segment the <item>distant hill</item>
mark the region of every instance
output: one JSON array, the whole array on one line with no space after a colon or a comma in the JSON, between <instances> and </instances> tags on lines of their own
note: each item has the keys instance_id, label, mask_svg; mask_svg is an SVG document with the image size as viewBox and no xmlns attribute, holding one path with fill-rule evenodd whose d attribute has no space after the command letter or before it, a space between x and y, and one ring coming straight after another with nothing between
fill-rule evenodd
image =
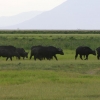
<instances>
[{"instance_id":1,"label":"distant hill","mask_svg":"<svg viewBox=\"0 0 100 100\"><path fill-rule=\"evenodd\" d=\"M8 27L3 28L6 29L30 29L51 30L60 30L75 29L73 30L80 29L90 29L88 30L94 29L92 30L97 29L97 30L100 29L100 13L99 11L100 7L99 3L100 5L100 0L67 0L67 1L51 10L43 13L29 20L19 24Z\"/></svg>"},{"instance_id":2,"label":"distant hill","mask_svg":"<svg viewBox=\"0 0 100 100\"><path fill-rule=\"evenodd\" d=\"M0 17L0 27L9 26L21 23L32 18L33 18L42 13L42 11L31 11L29 12L24 12L17 15L11 16L4 16Z\"/></svg>"}]
</instances>

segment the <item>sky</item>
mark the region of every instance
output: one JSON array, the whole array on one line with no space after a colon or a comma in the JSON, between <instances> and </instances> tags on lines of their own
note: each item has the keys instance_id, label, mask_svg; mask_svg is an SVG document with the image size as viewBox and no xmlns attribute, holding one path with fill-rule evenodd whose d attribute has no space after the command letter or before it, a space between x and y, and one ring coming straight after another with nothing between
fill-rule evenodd
<instances>
[{"instance_id":1,"label":"sky","mask_svg":"<svg viewBox=\"0 0 100 100\"><path fill-rule=\"evenodd\" d=\"M11 16L16 15L23 12L34 11L46 11L50 10L66 1L68 0L0 0L0 16Z\"/></svg>"}]
</instances>

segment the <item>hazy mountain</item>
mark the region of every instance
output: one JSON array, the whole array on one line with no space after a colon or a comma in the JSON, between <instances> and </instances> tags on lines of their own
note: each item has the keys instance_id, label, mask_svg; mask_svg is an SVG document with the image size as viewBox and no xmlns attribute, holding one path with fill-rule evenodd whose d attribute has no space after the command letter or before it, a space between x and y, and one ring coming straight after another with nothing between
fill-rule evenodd
<instances>
[{"instance_id":1,"label":"hazy mountain","mask_svg":"<svg viewBox=\"0 0 100 100\"><path fill-rule=\"evenodd\" d=\"M13 25L21 23L32 18L33 18L38 15L42 13L42 11L32 11L28 12L24 12L17 15L11 16L4 16L0 17L0 27Z\"/></svg>"},{"instance_id":2,"label":"hazy mountain","mask_svg":"<svg viewBox=\"0 0 100 100\"><path fill-rule=\"evenodd\" d=\"M100 29L100 13L99 11L100 7L99 3L100 5L100 0L67 0L67 1L53 9L49 11L43 13L31 19L20 24L14 25L15 26L6 27L6 29L19 29L17 28L22 29L50 29L48 30L53 29L62 30L71 29Z\"/></svg>"}]
</instances>

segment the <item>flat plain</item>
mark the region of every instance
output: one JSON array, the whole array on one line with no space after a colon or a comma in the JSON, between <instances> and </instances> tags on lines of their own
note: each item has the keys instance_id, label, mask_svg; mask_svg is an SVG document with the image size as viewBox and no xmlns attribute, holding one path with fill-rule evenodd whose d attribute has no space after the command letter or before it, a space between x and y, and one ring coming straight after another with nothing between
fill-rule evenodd
<instances>
[{"instance_id":1,"label":"flat plain","mask_svg":"<svg viewBox=\"0 0 100 100\"><path fill-rule=\"evenodd\" d=\"M12 45L16 47L22 47L27 51L29 52L29 57L30 55L30 50L31 46L36 45L46 45L44 46L52 45L57 47L61 47L64 51L64 55L57 55L58 59L58 61L57 62L54 58L51 60L41 60L43 61L38 60L34 61L33 57L31 60L28 58L24 60L23 59L19 60L14 57L12 61L8 60L7 62L4 57L0 57L0 100L100 100L100 61L96 59L98 58L97 57L93 55L89 55L89 60L80 60L79 56L76 61L75 59L74 59L76 46L77 47L81 45L85 45L90 47L95 50L96 48L100 46L100 35L98 34L0 34L0 45Z\"/></svg>"}]
</instances>

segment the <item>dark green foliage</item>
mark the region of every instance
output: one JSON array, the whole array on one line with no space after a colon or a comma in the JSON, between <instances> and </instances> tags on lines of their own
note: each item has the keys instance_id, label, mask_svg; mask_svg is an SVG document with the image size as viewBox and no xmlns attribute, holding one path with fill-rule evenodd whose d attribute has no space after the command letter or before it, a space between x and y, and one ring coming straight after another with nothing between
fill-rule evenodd
<instances>
[{"instance_id":1,"label":"dark green foliage","mask_svg":"<svg viewBox=\"0 0 100 100\"><path fill-rule=\"evenodd\" d=\"M88 46L93 49L95 49L100 46L99 41L100 41L100 37L99 34L23 34L23 31L21 31L21 34L0 34L0 45L12 45L16 47L22 47L27 50L30 50L31 46L41 45L46 46L50 46L50 45L62 48L63 49L75 50L78 46ZM27 32L26 30L25 32Z\"/></svg>"},{"instance_id":2,"label":"dark green foliage","mask_svg":"<svg viewBox=\"0 0 100 100\"><path fill-rule=\"evenodd\" d=\"M100 34L100 30L2 30L1 29L0 34Z\"/></svg>"}]
</instances>

